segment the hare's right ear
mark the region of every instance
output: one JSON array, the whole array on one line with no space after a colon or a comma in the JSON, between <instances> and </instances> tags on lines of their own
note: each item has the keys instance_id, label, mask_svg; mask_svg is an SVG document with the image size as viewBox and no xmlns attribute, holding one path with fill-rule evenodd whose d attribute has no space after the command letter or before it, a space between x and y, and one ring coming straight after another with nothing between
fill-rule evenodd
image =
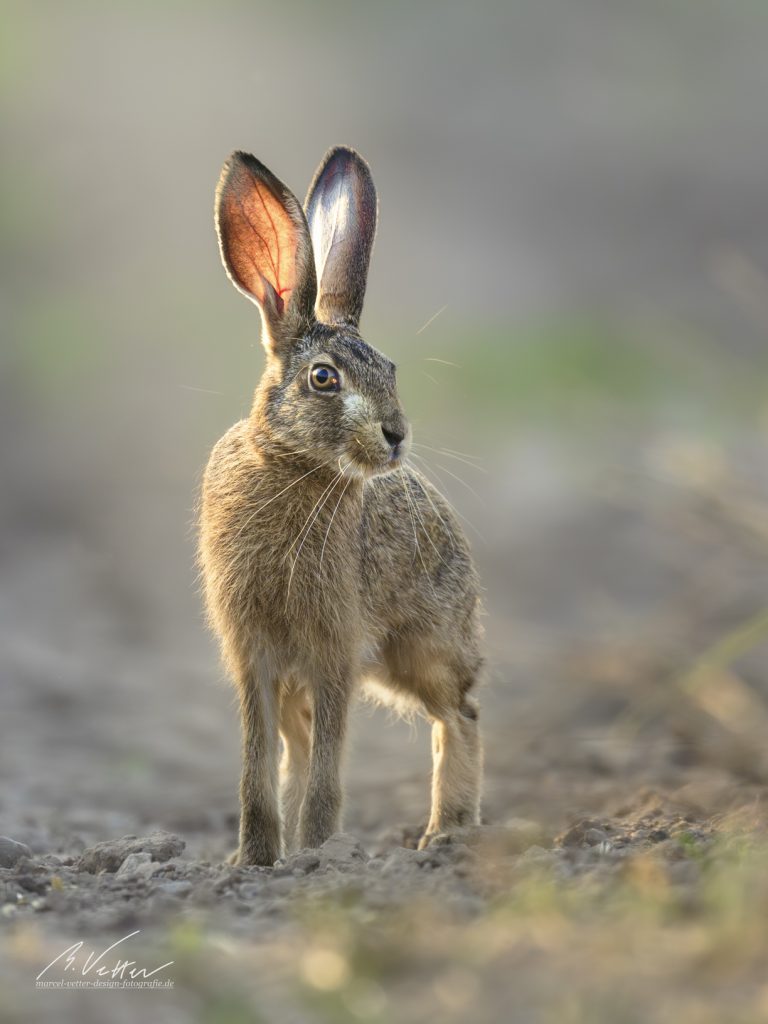
<instances>
[{"instance_id":1,"label":"hare's right ear","mask_svg":"<svg viewBox=\"0 0 768 1024\"><path fill-rule=\"evenodd\" d=\"M316 281L311 242L304 214L295 196L257 159L247 153L235 152L223 168L216 192L215 219L222 259L228 275L236 287L259 306L263 318L265 348L275 350L284 347L314 320Z\"/></svg>"},{"instance_id":2,"label":"hare's right ear","mask_svg":"<svg viewBox=\"0 0 768 1024\"><path fill-rule=\"evenodd\" d=\"M305 208L314 251L318 286L316 309L318 319L325 322L358 325L363 305L369 260L376 229L377 215L377 195L368 165L355 151L345 147L335 147L329 151L318 169L305 201Z\"/></svg>"}]
</instances>

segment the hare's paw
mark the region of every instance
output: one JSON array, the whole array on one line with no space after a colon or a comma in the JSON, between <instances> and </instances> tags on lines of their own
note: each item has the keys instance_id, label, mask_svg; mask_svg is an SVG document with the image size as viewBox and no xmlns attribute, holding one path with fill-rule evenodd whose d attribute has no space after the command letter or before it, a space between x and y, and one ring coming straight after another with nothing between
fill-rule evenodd
<instances>
[{"instance_id":1,"label":"hare's paw","mask_svg":"<svg viewBox=\"0 0 768 1024\"><path fill-rule=\"evenodd\" d=\"M274 842L263 836L253 841L241 843L240 847L231 854L227 860L230 865L242 867L253 866L273 867L280 855L279 843Z\"/></svg>"},{"instance_id":2,"label":"hare's paw","mask_svg":"<svg viewBox=\"0 0 768 1024\"><path fill-rule=\"evenodd\" d=\"M244 854L239 847L226 858L225 863L232 866L245 867L254 866L273 867L278 855L272 856L271 852L258 851L254 851Z\"/></svg>"},{"instance_id":3,"label":"hare's paw","mask_svg":"<svg viewBox=\"0 0 768 1024\"><path fill-rule=\"evenodd\" d=\"M427 848L432 840L437 836L441 834L440 832L425 832L420 839L417 846L417 850L423 850Z\"/></svg>"}]
</instances>

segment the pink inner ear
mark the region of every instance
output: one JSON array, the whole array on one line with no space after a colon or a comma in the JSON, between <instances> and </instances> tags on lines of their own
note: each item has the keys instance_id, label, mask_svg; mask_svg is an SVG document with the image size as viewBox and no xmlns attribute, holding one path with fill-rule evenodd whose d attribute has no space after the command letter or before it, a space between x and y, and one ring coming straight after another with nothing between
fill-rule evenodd
<instances>
[{"instance_id":1,"label":"pink inner ear","mask_svg":"<svg viewBox=\"0 0 768 1024\"><path fill-rule=\"evenodd\" d=\"M281 315L296 284L296 264L297 232L292 220L280 200L244 166L238 164L233 168L221 199L220 220L224 253L231 273L237 284L263 305L271 288L277 313Z\"/></svg>"}]
</instances>

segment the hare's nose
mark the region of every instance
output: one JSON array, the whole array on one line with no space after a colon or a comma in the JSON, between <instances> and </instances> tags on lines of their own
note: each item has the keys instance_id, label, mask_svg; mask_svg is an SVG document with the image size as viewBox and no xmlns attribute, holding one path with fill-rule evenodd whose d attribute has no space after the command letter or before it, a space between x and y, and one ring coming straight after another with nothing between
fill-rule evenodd
<instances>
[{"instance_id":1,"label":"hare's nose","mask_svg":"<svg viewBox=\"0 0 768 1024\"><path fill-rule=\"evenodd\" d=\"M382 432L388 444L395 448L403 441L406 435L402 427L398 427L393 429L382 424L381 426Z\"/></svg>"}]
</instances>

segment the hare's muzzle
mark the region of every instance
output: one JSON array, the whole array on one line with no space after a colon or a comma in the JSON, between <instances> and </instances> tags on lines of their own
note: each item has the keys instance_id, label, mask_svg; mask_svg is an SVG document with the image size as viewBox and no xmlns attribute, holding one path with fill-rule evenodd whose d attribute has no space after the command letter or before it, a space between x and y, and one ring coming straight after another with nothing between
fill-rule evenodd
<instances>
[{"instance_id":1,"label":"hare's muzzle","mask_svg":"<svg viewBox=\"0 0 768 1024\"><path fill-rule=\"evenodd\" d=\"M390 427L382 423L381 427L385 440L391 447L393 456L396 455L399 447L404 440L407 432L405 428L401 426L394 427Z\"/></svg>"},{"instance_id":2,"label":"hare's muzzle","mask_svg":"<svg viewBox=\"0 0 768 1024\"><path fill-rule=\"evenodd\" d=\"M380 426L383 439L388 449L387 456L390 464L397 462L407 453L409 428L406 420L401 413L382 419Z\"/></svg>"}]
</instances>

